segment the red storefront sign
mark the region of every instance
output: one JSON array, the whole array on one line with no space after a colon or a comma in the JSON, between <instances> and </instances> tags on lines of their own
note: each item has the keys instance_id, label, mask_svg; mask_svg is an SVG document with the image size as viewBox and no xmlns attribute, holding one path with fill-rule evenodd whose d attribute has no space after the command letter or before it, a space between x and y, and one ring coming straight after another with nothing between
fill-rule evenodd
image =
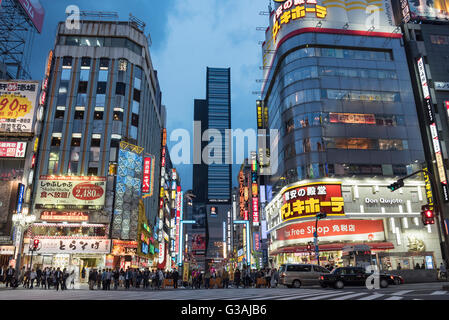
<instances>
[{"instance_id":1,"label":"red storefront sign","mask_svg":"<svg viewBox=\"0 0 449 320\"><path fill-rule=\"evenodd\" d=\"M15 158L24 158L27 144L26 142L0 142L0 158L2 157Z\"/></svg>"},{"instance_id":2,"label":"red storefront sign","mask_svg":"<svg viewBox=\"0 0 449 320\"><path fill-rule=\"evenodd\" d=\"M154 167L154 161L153 157L145 157L144 160L143 172L142 193L147 194L151 194L152 196L153 191L153 187Z\"/></svg>"},{"instance_id":3,"label":"red storefront sign","mask_svg":"<svg viewBox=\"0 0 449 320\"><path fill-rule=\"evenodd\" d=\"M252 198L253 210L253 222L254 224L258 224L259 222L259 202L257 197L253 197L255 198Z\"/></svg>"},{"instance_id":4,"label":"red storefront sign","mask_svg":"<svg viewBox=\"0 0 449 320\"><path fill-rule=\"evenodd\" d=\"M340 216L344 215L344 201L341 190L341 183L313 183L292 187L283 192L283 196L281 212L282 221L315 216L319 213L325 213L330 216Z\"/></svg>"},{"instance_id":5,"label":"red storefront sign","mask_svg":"<svg viewBox=\"0 0 449 320\"><path fill-rule=\"evenodd\" d=\"M339 240L338 237L342 240L363 240L368 241L385 239L383 221L381 220L365 220L343 219L341 220L321 220L318 224L318 235L321 241L323 241L327 238L327 240ZM312 239L315 231L315 221L314 221L292 224L281 228L276 231L276 240L282 241L289 240L301 240Z\"/></svg>"},{"instance_id":6,"label":"red storefront sign","mask_svg":"<svg viewBox=\"0 0 449 320\"><path fill-rule=\"evenodd\" d=\"M73 222L88 221L89 219L88 214L83 212L61 212L45 211L41 213L40 219L46 221L62 221Z\"/></svg>"}]
</instances>

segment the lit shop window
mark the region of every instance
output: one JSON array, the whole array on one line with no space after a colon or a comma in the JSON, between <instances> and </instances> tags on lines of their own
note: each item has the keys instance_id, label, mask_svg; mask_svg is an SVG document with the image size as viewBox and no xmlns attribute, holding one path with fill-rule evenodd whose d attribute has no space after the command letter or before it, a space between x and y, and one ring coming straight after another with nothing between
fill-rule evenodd
<instances>
[{"instance_id":1,"label":"lit shop window","mask_svg":"<svg viewBox=\"0 0 449 320\"><path fill-rule=\"evenodd\" d=\"M50 152L49 156L48 167L48 174L55 174L58 169L59 156L59 152Z\"/></svg>"}]
</instances>

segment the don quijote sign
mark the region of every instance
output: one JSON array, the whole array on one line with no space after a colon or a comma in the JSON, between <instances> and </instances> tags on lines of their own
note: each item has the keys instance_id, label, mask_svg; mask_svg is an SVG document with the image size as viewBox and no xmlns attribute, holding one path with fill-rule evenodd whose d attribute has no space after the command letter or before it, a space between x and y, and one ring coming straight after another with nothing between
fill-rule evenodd
<instances>
[{"instance_id":1,"label":"don quijote sign","mask_svg":"<svg viewBox=\"0 0 449 320\"><path fill-rule=\"evenodd\" d=\"M37 187L35 206L36 209L44 209L61 208L59 207L68 208L97 209L105 204L106 177L64 176L40 176Z\"/></svg>"},{"instance_id":2,"label":"don quijote sign","mask_svg":"<svg viewBox=\"0 0 449 320\"><path fill-rule=\"evenodd\" d=\"M397 205L405 203L403 199L395 198L383 198L383 197L375 199L366 197L364 200L365 204L370 205L375 205L379 204L384 205Z\"/></svg>"}]
</instances>

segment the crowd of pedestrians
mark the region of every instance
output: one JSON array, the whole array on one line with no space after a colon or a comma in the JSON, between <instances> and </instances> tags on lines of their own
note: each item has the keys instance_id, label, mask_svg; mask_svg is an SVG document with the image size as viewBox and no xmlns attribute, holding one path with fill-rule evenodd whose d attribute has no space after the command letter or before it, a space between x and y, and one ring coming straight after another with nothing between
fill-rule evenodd
<instances>
[{"instance_id":1,"label":"crowd of pedestrians","mask_svg":"<svg viewBox=\"0 0 449 320\"><path fill-rule=\"evenodd\" d=\"M233 273L233 280L231 281L230 273L226 269L220 270L210 269L203 272L196 269L192 271L189 285L190 285L192 289L202 289L200 288L208 289L216 286L214 281L214 286L211 285L211 279L219 279L220 283L219 287L224 288L228 288L231 286L235 288L246 288L261 287L276 288L279 282L279 271L275 268L255 269L243 268L242 270L236 269Z\"/></svg>"},{"instance_id":2,"label":"crowd of pedestrians","mask_svg":"<svg viewBox=\"0 0 449 320\"><path fill-rule=\"evenodd\" d=\"M22 267L18 273L10 266L8 267L4 266L0 268L0 282L4 284L7 287L16 288L20 286L24 288L32 289L36 287L44 289L49 289L54 288L57 292L59 289L66 290L67 288L68 279L71 278L70 284L74 289L74 271L69 273L65 267L62 271L60 268L52 268L48 267L42 270L39 267L30 269L31 268Z\"/></svg>"},{"instance_id":3,"label":"crowd of pedestrians","mask_svg":"<svg viewBox=\"0 0 449 320\"><path fill-rule=\"evenodd\" d=\"M162 288L164 279L173 279L174 287L177 288L178 278L179 280L179 274L177 270L174 270L170 272L165 272L160 269L151 270L148 268L143 269L129 268L125 270L117 268L115 269L93 269L89 271L88 277L89 289L92 290L111 290L111 286L115 290L122 288L126 290L133 288L153 289L158 290Z\"/></svg>"}]
</instances>

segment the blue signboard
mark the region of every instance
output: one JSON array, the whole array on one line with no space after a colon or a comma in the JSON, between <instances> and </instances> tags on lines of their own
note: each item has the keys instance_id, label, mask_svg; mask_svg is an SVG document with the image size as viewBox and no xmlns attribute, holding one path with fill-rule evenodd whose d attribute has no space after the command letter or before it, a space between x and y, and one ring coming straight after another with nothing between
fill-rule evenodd
<instances>
[{"instance_id":1,"label":"blue signboard","mask_svg":"<svg viewBox=\"0 0 449 320\"><path fill-rule=\"evenodd\" d=\"M17 210L16 208L18 214L22 212L23 203L24 195L25 186L23 184L19 183L18 188L17 206Z\"/></svg>"}]
</instances>

